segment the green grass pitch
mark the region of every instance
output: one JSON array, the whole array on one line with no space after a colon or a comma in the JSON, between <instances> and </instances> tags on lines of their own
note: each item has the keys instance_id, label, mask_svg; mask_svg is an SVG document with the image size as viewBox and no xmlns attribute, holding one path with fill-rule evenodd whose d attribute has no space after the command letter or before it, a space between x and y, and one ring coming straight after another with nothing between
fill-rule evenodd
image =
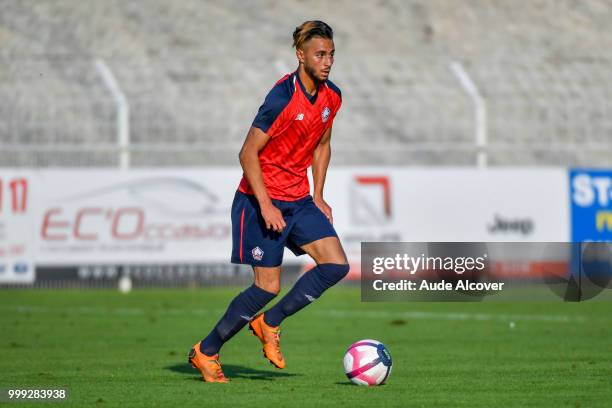
<instances>
[{"instance_id":1,"label":"green grass pitch","mask_svg":"<svg viewBox=\"0 0 612 408\"><path fill-rule=\"evenodd\" d=\"M358 288L336 287L327 292L321 299L283 323L282 347L288 364L285 370L276 370L262 356L259 341L245 328L221 350L221 361L231 384L206 384L186 362L188 349L208 332L235 293L237 288L137 290L125 295L113 290L4 290L0 295L0 388L69 388L69 400L51 405L109 407L168 406L185 407L258 406L471 407L612 407L612 307L609 302L553 303L361 303ZM387 344L395 365L386 386L363 388L349 383L342 370L342 357L348 345L363 338L375 338ZM22 403L14 406L42 405Z\"/></svg>"}]
</instances>

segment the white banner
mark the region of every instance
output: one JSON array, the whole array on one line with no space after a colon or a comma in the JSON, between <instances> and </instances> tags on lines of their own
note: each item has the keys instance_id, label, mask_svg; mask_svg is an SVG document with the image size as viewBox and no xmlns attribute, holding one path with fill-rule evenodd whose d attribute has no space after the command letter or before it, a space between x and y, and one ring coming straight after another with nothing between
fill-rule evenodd
<instances>
[{"instance_id":1,"label":"white banner","mask_svg":"<svg viewBox=\"0 0 612 408\"><path fill-rule=\"evenodd\" d=\"M0 170L0 282L33 281L33 263L42 265L229 262L231 247L231 204L241 176L240 168L105 170L78 169L33 171ZM361 241L469 241L568 242L570 236L567 171L563 169L527 169L409 168L373 167L345 168L332 166L329 170L324 196L333 209L335 227L352 262L359 262ZM295 257L287 250L285 261L295 261Z\"/></svg>"},{"instance_id":2,"label":"white banner","mask_svg":"<svg viewBox=\"0 0 612 408\"><path fill-rule=\"evenodd\" d=\"M88 170L43 172L40 188L45 200L40 207L37 262L49 265L91 263L144 263L224 261L228 259L231 248L231 228L230 211L233 198L241 172L222 169L191 170L170 170L94 171Z\"/></svg>"},{"instance_id":3,"label":"white banner","mask_svg":"<svg viewBox=\"0 0 612 408\"><path fill-rule=\"evenodd\" d=\"M335 225L342 238L347 254L355 261L359 260L361 241L455 242L568 242L570 233L567 172L563 169L497 169L483 170L464 168L414 168L402 169L382 167L372 168L331 169L325 189L328 202L333 206Z\"/></svg>"},{"instance_id":4,"label":"white banner","mask_svg":"<svg viewBox=\"0 0 612 408\"><path fill-rule=\"evenodd\" d=\"M0 171L0 283L32 283L35 277L33 264L36 244L35 235L36 207L37 199L34 195L36 191L33 187L33 174L16 171Z\"/></svg>"}]
</instances>

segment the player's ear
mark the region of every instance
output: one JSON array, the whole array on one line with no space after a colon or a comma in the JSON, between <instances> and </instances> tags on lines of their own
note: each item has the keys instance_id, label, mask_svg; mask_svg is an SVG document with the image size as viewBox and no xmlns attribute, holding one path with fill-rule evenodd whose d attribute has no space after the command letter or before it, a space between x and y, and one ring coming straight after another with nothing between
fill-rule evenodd
<instances>
[{"instance_id":1,"label":"player's ear","mask_svg":"<svg viewBox=\"0 0 612 408\"><path fill-rule=\"evenodd\" d=\"M296 56L299 62L303 64L304 62L304 53L302 49L298 48L296 50Z\"/></svg>"}]
</instances>

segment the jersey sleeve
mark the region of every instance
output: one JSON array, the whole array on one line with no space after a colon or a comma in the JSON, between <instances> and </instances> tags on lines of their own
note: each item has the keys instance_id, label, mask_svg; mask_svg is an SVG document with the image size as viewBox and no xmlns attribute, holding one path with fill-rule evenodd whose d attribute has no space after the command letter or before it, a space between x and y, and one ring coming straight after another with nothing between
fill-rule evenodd
<instances>
[{"instance_id":1,"label":"jersey sleeve","mask_svg":"<svg viewBox=\"0 0 612 408\"><path fill-rule=\"evenodd\" d=\"M332 127L333 125L333 123L337 113L340 109L342 103L341 99L338 99L338 101L334 108L333 107L332 113L327 125L326 129L328 129Z\"/></svg>"},{"instance_id":2,"label":"jersey sleeve","mask_svg":"<svg viewBox=\"0 0 612 408\"><path fill-rule=\"evenodd\" d=\"M331 112L330 117L327 123L326 130L332 127L335 117L340 108L342 104L342 98L340 89L334 84L330 81L326 81L328 86L333 92L334 98L333 97L334 103Z\"/></svg>"},{"instance_id":3,"label":"jersey sleeve","mask_svg":"<svg viewBox=\"0 0 612 408\"><path fill-rule=\"evenodd\" d=\"M282 129L286 128L283 122L287 121L287 115L282 114L289 103L292 95L289 85L290 81L288 76L275 85L265 98L264 102L260 107L252 124L252 126L260 129L272 138L276 137Z\"/></svg>"}]
</instances>

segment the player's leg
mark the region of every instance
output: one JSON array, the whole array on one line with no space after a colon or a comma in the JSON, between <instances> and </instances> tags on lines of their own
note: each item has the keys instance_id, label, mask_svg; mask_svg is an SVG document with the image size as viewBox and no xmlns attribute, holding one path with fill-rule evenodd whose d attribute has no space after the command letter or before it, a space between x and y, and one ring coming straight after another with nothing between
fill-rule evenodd
<instances>
[{"instance_id":1,"label":"player's leg","mask_svg":"<svg viewBox=\"0 0 612 408\"><path fill-rule=\"evenodd\" d=\"M232 234L233 238L232 259L234 263L253 264L258 263L263 265L254 268L254 284L240 293L230 302L225 313L206 337L195 345L190 352L189 362L201 371L205 380L213 382L226 382L221 370L218 360L218 354L221 347L249 322L256 313L275 297L278 292L280 284L280 265L282 261L283 245L273 240L264 239L258 210L254 204L253 199L241 193L237 193L232 208Z\"/></svg>"},{"instance_id":2,"label":"player's leg","mask_svg":"<svg viewBox=\"0 0 612 408\"><path fill-rule=\"evenodd\" d=\"M253 266L254 276L254 284L259 287L270 293L278 294L280 290L280 284L281 268L280 266L274 267L267 267Z\"/></svg>"},{"instance_id":3,"label":"player's leg","mask_svg":"<svg viewBox=\"0 0 612 408\"><path fill-rule=\"evenodd\" d=\"M329 236L301 246L302 249L318 264L344 264L348 265L348 261L343 248L337 236Z\"/></svg>"},{"instance_id":4,"label":"player's leg","mask_svg":"<svg viewBox=\"0 0 612 408\"><path fill-rule=\"evenodd\" d=\"M260 309L277 295L280 285L280 267L265 268L261 267L254 267L255 283L237 295L230 303L225 313L206 337L190 351L189 362L201 371L205 381L212 382L226 382L218 360L218 354L222 346L246 325Z\"/></svg>"},{"instance_id":5,"label":"player's leg","mask_svg":"<svg viewBox=\"0 0 612 408\"><path fill-rule=\"evenodd\" d=\"M263 315L261 314L254 317L250 323L249 328L253 333L254 336L258 337L262 344L264 356L277 368L285 368L284 358L280 350L280 329L266 325L263 321ZM280 289L280 267L276 269L268 268L254 267L255 273L256 284L264 288L268 291L277 294Z\"/></svg>"},{"instance_id":6,"label":"player's leg","mask_svg":"<svg viewBox=\"0 0 612 408\"><path fill-rule=\"evenodd\" d=\"M230 303L226 311L210 333L200 344L200 350L207 355L213 355L218 353L223 344L229 340L255 316L259 310L275 297L278 293L280 285L280 267L265 268L261 267L253 267L255 274L255 283L237 295Z\"/></svg>"},{"instance_id":7,"label":"player's leg","mask_svg":"<svg viewBox=\"0 0 612 408\"><path fill-rule=\"evenodd\" d=\"M300 247L315 260L318 265L303 274L288 293L275 305L264 313L265 323L273 327L279 326L284 319L296 313L322 295L328 289L345 277L349 270L348 261L338 238L334 237L326 237L304 245Z\"/></svg>"},{"instance_id":8,"label":"player's leg","mask_svg":"<svg viewBox=\"0 0 612 408\"><path fill-rule=\"evenodd\" d=\"M282 243L269 238L256 199L252 196L237 192L232 207L232 262L236 263L249 264L253 267L254 275L254 284L239 294L232 300L223 316L207 337L201 343L201 351L205 354L210 356L218 353L222 345L250 321L259 310L275 297L279 290L280 284L280 266L284 249Z\"/></svg>"},{"instance_id":9,"label":"player's leg","mask_svg":"<svg viewBox=\"0 0 612 408\"><path fill-rule=\"evenodd\" d=\"M315 206L311 198L298 203L292 208L294 212L286 244L297 255L309 253L319 265L302 276L286 296L276 305L264 313L258 316L249 325L264 344L264 354L276 367L281 368L285 367L285 362L280 351L280 322L286 317L297 312L320 295L327 289L344 277L348 271L348 263L333 227L322 212Z\"/></svg>"}]
</instances>

